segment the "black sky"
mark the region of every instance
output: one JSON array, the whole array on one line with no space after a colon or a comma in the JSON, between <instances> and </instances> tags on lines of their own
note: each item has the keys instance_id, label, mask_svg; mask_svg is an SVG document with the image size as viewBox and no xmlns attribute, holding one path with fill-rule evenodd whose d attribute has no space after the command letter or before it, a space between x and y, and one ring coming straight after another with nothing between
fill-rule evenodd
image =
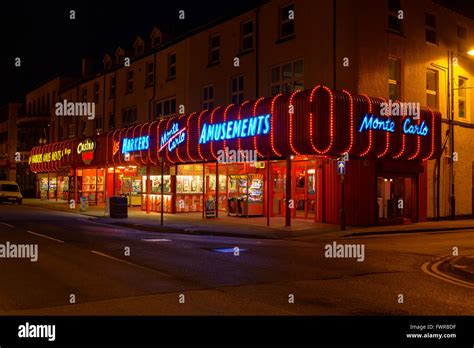
<instances>
[{"instance_id":1,"label":"black sky","mask_svg":"<svg viewBox=\"0 0 474 348\"><path fill-rule=\"evenodd\" d=\"M18 0L9 1L3 0L0 6L0 71L2 80L0 84L0 106L10 101L22 101L27 90L59 73L80 74L82 57L90 57L98 67L105 52L113 53L120 44L124 48L131 48L136 35L148 36L154 25L173 32L179 33L212 20L256 5L261 0L239 0L235 1L215 0L172 0L168 1L138 0L113 1L107 0L74 0L54 1L38 0L34 1ZM439 0L445 3L451 4L461 12L474 16L474 0ZM186 21L178 21L178 12L181 8L186 12ZM22 61L22 68L14 68L14 57L20 57ZM76 11L76 20L70 20L68 14L71 9ZM310 1L327 1L325 0L306 0Z\"/></svg>"}]
</instances>

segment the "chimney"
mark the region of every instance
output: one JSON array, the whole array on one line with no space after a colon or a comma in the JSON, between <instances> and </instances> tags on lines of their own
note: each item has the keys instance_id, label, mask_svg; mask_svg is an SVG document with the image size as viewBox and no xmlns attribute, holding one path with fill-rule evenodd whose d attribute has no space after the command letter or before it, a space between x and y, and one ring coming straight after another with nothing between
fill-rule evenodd
<instances>
[{"instance_id":1,"label":"chimney","mask_svg":"<svg viewBox=\"0 0 474 348\"><path fill-rule=\"evenodd\" d=\"M86 57L82 58L82 77L85 77L91 73L90 69L91 67L91 60L88 58L84 58Z\"/></svg>"}]
</instances>

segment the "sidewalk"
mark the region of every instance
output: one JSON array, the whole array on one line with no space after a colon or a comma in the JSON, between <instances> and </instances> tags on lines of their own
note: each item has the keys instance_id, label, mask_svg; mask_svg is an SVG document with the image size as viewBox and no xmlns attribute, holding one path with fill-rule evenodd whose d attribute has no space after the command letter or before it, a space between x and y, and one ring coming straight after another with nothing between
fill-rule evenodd
<instances>
[{"instance_id":1,"label":"sidewalk","mask_svg":"<svg viewBox=\"0 0 474 348\"><path fill-rule=\"evenodd\" d=\"M191 234L224 236L266 239L296 238L315 237L351 237L386 234L394 234L420 232L426 232L449 231L474 229L474 220L434 221L402 225L386 226L358 227L347 226L346 231L340 231L339 225L323 223L316 223L312 220L292 219L292 226L284 227L284 217L270 217L270 227L266 226L267 221L266 217L253 217L249 218L229 217L224 213L219 214L219 218L202 219L202 213L192 213L164 214L164 224L160 227L160 214L155 212L148 214L139 208L128 208L128 219L116 219L105 216L105 205L90 206L86 212L80 212L78 207L70 209L69 204L63 201L32 199L24 199L22 204L26 205L69 212L90 216L92 220L102 223L116 225L149 231Z\"/></svg>"}]
</instances>

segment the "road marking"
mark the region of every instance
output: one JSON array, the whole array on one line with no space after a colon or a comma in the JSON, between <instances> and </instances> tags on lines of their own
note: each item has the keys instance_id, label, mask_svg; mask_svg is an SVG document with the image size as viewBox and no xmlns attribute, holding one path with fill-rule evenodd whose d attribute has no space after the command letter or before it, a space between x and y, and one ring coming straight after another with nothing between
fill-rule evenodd
<instances>
[{"instance_id":1,"label":"road marking","mask_svg":"<svg viewBox=\"0 0 474 348\"><path fill-rule=\"evenodd\" d=\"M156 273L162 276L168 277L172 277L170 275L156 270L148 267L143 266L127 261L108 255L97 251L92 250L91 253L105 257L128 265L133 266L138 268Z\"/></svg>"},{"instance_id":2,"label":"road marking","mask_svg":"<svg viewBox=\"0 0 474 348\"><path fill-rule=\"evenodd\" d=\"M169 239L159 238L161 239L142 239L142 241L149 242L171 242L171 240Z\"/></svg>"},{"instance_id":3,"label":"road marking","mask_svg":"<svg viewBox=\"0 0 474 348\"><path fill-rule=\"evenodd\" d=\"M6 223L0 222L1 225L3 225L7 226L11 228L14 228L14 226Z\"/></svg>"},{"instance_id":4,"label":"road marking","mask_svg":"<svg viewBox=\"0 0 474 348\"><path fill-rule=\"evenodd\" d=\"M30 231L28 231L26 232L37 236L38 236L52 240L60 243L64 243L64 241L51 237L41 234Z\"/></svg>"},{"instance_id":5,"label":"road marking","mask_svg":"<svg viewBox=\"0 0 474 348\"><path fill-rule=\"evenodd\" d=\"M452 277L438 270L439 265L447 260L447 258L445 258L438 261L433 264L430 263L432 262L426 262L426 263L422 265L422 268L423 272L427 274L447 282L456 285L468 288L474 288L474 284L462 280L457 278Z\"/></svg>"}]
</instances>

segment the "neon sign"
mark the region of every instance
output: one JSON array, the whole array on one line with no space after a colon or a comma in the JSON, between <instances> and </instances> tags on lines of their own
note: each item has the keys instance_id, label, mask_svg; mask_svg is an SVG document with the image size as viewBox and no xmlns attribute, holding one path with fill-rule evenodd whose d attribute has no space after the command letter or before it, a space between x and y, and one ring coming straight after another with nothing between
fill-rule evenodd
<instances>
[{"instance_id":1,"label":"neon sign","mask_svg":"<svg viewBox=\"0 0 474 348\"><path fill-rule=\"evenodd\" d=\"M80 154L83 161L86 165L90 164L94 158L94 153L96 146L96 144L94 140L91 139L87 139L77 145L77 153L79 156Z\"/></svg>"},{"instance_id":2,"label":"neon sign","mask_svg":"<svg viewBox=\"0 0 474 348\"><path fill-rule=\"evenodd\" d=\"M149 150L150 140L149 136L139 136L141 137L129 138L124 138L122 144L122 149L121 153L123 154L133 152L145 150Z\"/></svg>"},{"instance_id":3,"label":"neon sign","mask_svg":"<svg viewBox=\"0 0 474 348\"><path fill-rule=\"evenodd\" d=\"M32 164L55 161L59 161L65 156L69 156L71 153L71 149L67 148L65 148L65 149L52 152L49 152L40 154L36 154L29 157L29 163Z\"/></svg>"},{"instance_id":4,"label":"neon sign","mask_svg":"<svg viewBox=\"0 0 474 348\"><path fill-rule=\"evenodd\" d=\"M179 129L178 123L173 123L170 129L165 131L162 135L160 141L160 147L159 151L162 151L167 145L169 152L173 150L180 144L184 142L186 135L186 127Z\"/></svg>"},{"instance_id":5,"label":"neon sign","mask_svg":"<svg viewBox=\"0 0 474 348\"><path fill-rule=\"evenodd\" d=\"M393 133L395 130L395 123L392 119L388 118L384 119L370 114L366 114L363 119L361 124L359 128L359 133L370 130L380 130ZM411 124L411 119L407 118L403 123L403 134L425 136L429 133L429 129L424 120L419 124Z\"/></svg>"},{"instance_id":6,"label":"neon sign","mask_svg":"<svg viewBox=\"0 0 474 348\"><path fill-rule=\"evenodd\" d=\"M219 123L211 124L206 123L202 126L201 135L199 140L199 144L204 144L210 141L229 140L229 139L249 137L264 134L268 134L270 130L270 122L271 114L264 115Z\"/></svg>"}]
</instances>

